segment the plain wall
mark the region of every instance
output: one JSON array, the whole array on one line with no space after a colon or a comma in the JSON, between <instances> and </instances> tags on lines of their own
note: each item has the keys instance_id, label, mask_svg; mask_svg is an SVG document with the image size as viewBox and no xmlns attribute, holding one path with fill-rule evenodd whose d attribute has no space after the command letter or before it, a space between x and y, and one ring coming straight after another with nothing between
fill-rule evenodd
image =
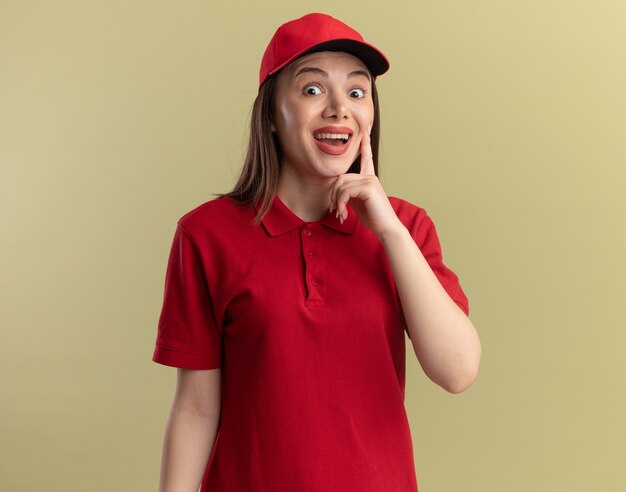
<instances>
[{"instance_id":1,"label":"plain wall","mask_svg":"<svg viewBox=\"0 0 626 492\"><path fill-rule=\"evenodd\" d=\"M382 108L381 181L387 193L424 207L436 223L446 264L456 272L470 301L470 316L480 334L483 351L480 378L461 395L448 394L425 377L407 340L407 410L411 424L420 492L622 491L626 435L624 284L626 149L626 3L619 1L501 1L307 2L299 1L251 2L77 1L4 1L0 3L0 324L0 489L8 491L157 490L163 432L175 384L175 370L151 362L163 292L165 268L176 220L195 206L232 187L240 169L246 142L249 112L256 93L260 58L278 25L312 11L326 12L349 23L390 57L391 70L377 80Z\"/></svg>"}]
</instances>

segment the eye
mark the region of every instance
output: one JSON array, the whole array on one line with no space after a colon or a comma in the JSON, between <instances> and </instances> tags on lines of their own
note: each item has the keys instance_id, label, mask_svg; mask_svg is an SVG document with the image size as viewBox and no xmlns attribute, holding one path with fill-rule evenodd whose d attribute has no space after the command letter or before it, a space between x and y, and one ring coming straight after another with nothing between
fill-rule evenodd
<instances>
[{"instance_id":1,"label":"eye","mask_svg":"<svg viewBox=\"0 0 626 492\"><path fill-rule=\"evenodd\" d=\"M321 94L321 90L318 86L313 84L308 84L303 90L304 93L308 95L314 95ZM319 92L314 92L317 90Z\"/></svg>"},{"instance_id":2,"label":"eye","mask_svg":"<svg viewBox=\"0 0 626 492\"><path fill-rule=\"evenodd\" d=\"M364 98L367 91L365 89L361 88L355 88L351 90L350 93L352 95L356 94L355 98L357 99L361 99Z\"/></svg>"}]
</instances>

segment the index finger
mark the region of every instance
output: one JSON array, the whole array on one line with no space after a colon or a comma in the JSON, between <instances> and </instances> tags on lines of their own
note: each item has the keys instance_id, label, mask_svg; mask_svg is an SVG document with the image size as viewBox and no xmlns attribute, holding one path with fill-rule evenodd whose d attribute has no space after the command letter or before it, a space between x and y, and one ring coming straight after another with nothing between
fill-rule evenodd
<instances>
[{"instance_id":1,"label":"index finger","mask_svg":"<svg viewBox=\"0 0 626 492\"><path fill-rule=\"evenodd\" d=\"M373 159L373 153L371 147L371 141L370 137L371 129L371 124L368 128L367 134L364 135L361 141L360 152L360 174L375 174Z\"/></svg>"}]
</instances>

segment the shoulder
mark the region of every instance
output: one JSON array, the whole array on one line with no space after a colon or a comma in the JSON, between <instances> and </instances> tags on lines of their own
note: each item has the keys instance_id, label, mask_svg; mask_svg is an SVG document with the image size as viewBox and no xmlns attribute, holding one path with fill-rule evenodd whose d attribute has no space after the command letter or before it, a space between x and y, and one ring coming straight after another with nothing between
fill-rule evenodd
<instances>
[{"instance_id":1,"label":"shoulder","mask_svg":"<svg viewBox=\"0 0 626 492\"><path fill-rule=\"evenodd\" d=\"M407 226L415 224L416 221L421 221L425 219L429 219L427 212L424 208L401 198L393 196L388 196L389 201L391 204L399 219Z\"/></svg>"},{"instance_id":2,"label":"shoulder","mask_svg":"<svg viewBox=\"0 0 626 492\"><path fill-rule=\"evenodd\" d=\"M184 232L191 236L195 236L202 235L208 231L213 230L221 230L231 227L233 223L240 222L240 219L250 216L250 208L239 204L228 197L218 197L201 204L190 210L180 217L177 222Z\"/></svg>"},{"instance_id":3,"label":"shoulder","mask_svg":"<svg viewBox=\"0 0 626 492\"><path fill-rule=\"evenodd\" d=\"M389 196L389 200L399 219L408 230L417 243L421 248L425 248L429 243L438 243L438 237L436 228L432 219L424 208L401 198Z\"/></svg>"}]
</instances>

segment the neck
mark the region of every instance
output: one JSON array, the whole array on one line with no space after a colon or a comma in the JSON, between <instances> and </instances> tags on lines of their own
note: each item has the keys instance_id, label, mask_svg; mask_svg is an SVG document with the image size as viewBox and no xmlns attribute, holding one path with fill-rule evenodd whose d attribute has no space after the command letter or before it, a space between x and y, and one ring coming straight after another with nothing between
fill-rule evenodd
<instances>
[{"instance_id":1,"label":"neck","mask_svg":"<svg viewBox=\"0 0 626 492\"><path fill-rule=\"evenodd\" d=\"M303 183L299 181L291 179L283 173L280 178L277 190L277 194L281 201L297 216L306 222L314 222L319 220L329 213L330 198L330 194L334 178L327 179L316 183Z\"/></svg>"}]
</instances>

